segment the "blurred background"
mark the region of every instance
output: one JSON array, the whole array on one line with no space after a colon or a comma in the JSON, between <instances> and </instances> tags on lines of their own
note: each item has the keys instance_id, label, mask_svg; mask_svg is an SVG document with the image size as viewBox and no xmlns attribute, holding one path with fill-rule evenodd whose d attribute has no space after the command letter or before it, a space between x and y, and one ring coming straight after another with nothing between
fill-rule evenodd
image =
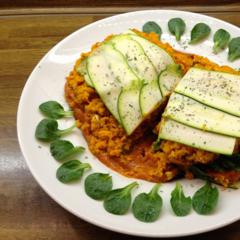
<instances>
[{"instance_id":1,"label":"blurred background","mask_svg":"<svg viewBox=\"0 0 240 240\"><path fill-rule=\"evenodd\" d=\"M104 6L111 7L118 6L122 7L127 6L139 6L137 7L152 6L150 7L156 6L160 7L165 6L177 6L175 7L186 5L217 5L224 4L239 3L239 0L198 0L200 1L184 0L179 1L177 0L121 0L102 0L104 1L98 0L1 0L0 5L2 7L10 8L19 7L95 7L100 6L98 7Z\"/></svg>"}]
</instances>

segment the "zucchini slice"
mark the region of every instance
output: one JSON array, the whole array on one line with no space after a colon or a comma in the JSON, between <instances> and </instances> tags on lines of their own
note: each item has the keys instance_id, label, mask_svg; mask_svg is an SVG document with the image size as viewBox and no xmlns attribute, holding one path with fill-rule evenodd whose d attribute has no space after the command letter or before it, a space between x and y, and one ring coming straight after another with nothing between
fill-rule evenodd
<instances>
[{"instance_id":1,"label":"zucchini slice","mask_svg":"<svg viewBox=\"0 0 240 240\"><path fill-rule=\"evenodd\" d=\"M161 104L162 99L163 99L161 94L159 88L157 81L152 81L149 83L147 83L143 85L141 89L140 94L139 102L142 115L145 116L149 115L152 112Z\"/></svg>"},{"instance_id":2,"label":"zucchini slice","mask_svg":"<svg viewBox=\"0 0 240 240\"><path fill-rule=\"evenodd\" d=\"M118 111L118 97L121 91L122 87L129 84L137 79L136 75L130 69L121 53L117 52L111 45L105 44L95 51L92 55L88 57L87 62L87 70L94 87L104 103L109 110L118 121L121 125L120 117Z\"/></svg>"},{"instance_id":3,"label":"zucchini slice","mask_svg":"<svg viewBox=\"0 0 240 240\"><path fill-rule=\"evenodd\" d=\"M159 74L170 64L174 64L174 61L172 57L164 49L160 47L156 44L144 38L137 34L133 31L129 29L128 31L124 32L125 35L129 35L129 37L137 42L141 45L144 50L145 53L152 63Z\"/></svg>"},{"instance_id":4,"label":"zucchini slice","mask_svg":"<svg viewBox=\"0 0 240 240\"><path fill-rule=\"evenodd\" d=\"M159 74L165 69L166 69L169 64L174 64L174 62L171 56L164 50L155 44L140 36L133 32L134 31L129 30L128 32L131 39L139 43L143 49L146 55L149 59L157 71L158 75ZM145 116L147 115L156 109L161 103L162 98L163 94L159 94L159 87L157 81L153 80L154 81L148 81L144 82L147 83L142 87L140 95L140 104L142 115ZM175 80L174 78L172 81Z\"/></svg>"},{"instance_id":5,"label":"zucchini slice","mask_svg":"<svg viewBox=\"0 0 240 240\"><path fill-rule=\"evenodd\" d=\"M144 38L136 34L133 31L131 32L135 34L130 34L130 37L141 45L145 53L157 71L158 75L159 74L165 69L169 67L167 66L175 63L174 62L171 56L164 50L155 44ZM155 81L151 81L146 84L141 90L140 97L140 105L143 116L146 116L160 105L163 98L164 94L159 94L159 87L157 82ZM174 81L175 79L171 80Z\"/></svg>"},{"instance_id":6,"label":"zucchini slice","mask_svg":"<svg viewBox=\"0 0 240 240\"><path fill-rule=\"evenodd\" d=\"M141 45L144 50L145 53L148 57L154 66L158 73L159 74L170 64L174 64L174 62L172 58L165 50L161 48L157 45L144 38L140 36L135 34L136 35L130 35L131 39L135 40L137 42Z\"/></svg>"},{"instance_id":7,"label":"zucchini slice","mask_svg":"<svg viewBox=\"0 0 240 240\"><path fill-rule=\"evenodd\" d=\"M189 126L197 128L202 130L207 131L223 134L235 137L240 137L240 118L237 117L216 109L212 108L186 96L174 92L171 96L163 114L163 116L179 122Z\"/></svg>"},{"instance_id":8,"label":"zucchini slice","mask_svg":"<svg viewBox=\"0 0 240 240\"><path fill-rule=\"evenodd\" d=\"M132 83L130 86L123 88L119 96L118 101L118 110L123 128L124 128L128 135L129 135L134 132L134 131L141 123L143 119L140 108L139 101L139 95L141 87L141 82L137 81Z\"/></svg>"},{"instance_id":9,"label":"zucchini slice","mask_svg":"<svg viewBox=\"0 0 240 240\"><path fill-rule=\"evenodd\" d=\"M163 118L161 124L159 134L159 138L176 142L200 149L220 154L230 155L233 154L236 142L236 138L228 136L218 134L204 131L194 128L188 126L175 121L170 119Z\"/></svg>"},{"instance_id":10,"label":"zucchini slice","mask_svg":"<svg viewBox=\"0 0 240 240\"><path fill-rule=\"evenodd\" d=\"M154 67L149 59L145 54L144 50L139 43L131 39L132 38L128 35L117 35L110 40L110 43L113 44L114 48L116 49L124 55L128 64L137 76L141 79L147 82L157 79L157 75L158 75Z\"/></svg>"},{"instance_id":11,"label":"zucchini slice","mask_svg":"<svg viewBox=\"0 0 240 240\"><path fill-rule=\"evenodd\" d=\"M159 78L159 85L162 95L165 96L171 93L175 87L182 77L183 75L182 76L181 66L177 64L169 64L166 69L160 73Z\"/></svg>"},{"instance_id":12,"label":"zucchini slice","mask_svg":"<svg viewBox=\"0 0 240 240\"><path fill-rule=\"evenodd\" d=\"M192 98L198 101L215 108L226 112L240 117L240 75L231 74L222 72L212 71L196 68L191 68L185 75L176 87L175 91L179 93Z\"/></svg>"},{"instance_id":13,"label":"zucchini slice","mask_svg":"<svg viewBox=\"0 0 240 240\"><path fill-rule=\"evenodd\" d=\"M158 74L155 68L152 63L146 55L141 45L135 40L131 39L130 35L119 35L110 40L110 41L116 49L122 53L126 59L128 64L138 77L140 79L144 81L144 85L141 89L139 100L140 107L142 115L145 116L152 112L159 104L162 98L161 93L159 89L158 82Z\"/></svg>"},{"instance_id":14,"label":"zucchini slice","mask_svg":"<svg viewBox=\"0 0 240 240\"><path fill-rule=\"evenodd\" d=\"M80 66L77 66L76 70L80 75L84 76L84 79L87 85L91 87L93 87L92 81L91 80L88 74L87 67L87 58L83 59L85 60L82 60L80 64L78 65Z\"/></svg>"}]
</instances>

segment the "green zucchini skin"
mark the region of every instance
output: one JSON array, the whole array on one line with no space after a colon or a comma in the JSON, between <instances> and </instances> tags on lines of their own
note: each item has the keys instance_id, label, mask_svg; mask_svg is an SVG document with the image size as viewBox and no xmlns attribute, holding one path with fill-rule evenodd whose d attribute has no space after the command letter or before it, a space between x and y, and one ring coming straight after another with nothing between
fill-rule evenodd
<instances>
[{"instance_id":1,"label":"green zucchini skin","mask_svg":"<svg viewBox=\"0 0 240 240\"><path fill-rule=\"evenodd\" d=\"M139 102L141 113L143 117L149 114L158 104L161 100L161 94L157 84L158 73L152 63L148 57L145 53L143 47L136 41L131 38L130 35L119 35L113 38L109 41L118 51L122 53L127 63L132 70L136 75L144 84L139 90ZM139 126L138 121L136 118L136 126ZM130 125L126 121L123 125ZM123 121L125 121L126 117L122 117ZM130 87L125 86L127 90ZM130 122L133 123L133 117ZM130 97L129 93L127 96ZM120 103L123 101L121 99ZM121 115L122 111L119 114Z\"/></svg>"},{"instance_id":2,"label":"green zucchini skin","mask_svg":"<svg viewBox=\"0 0 240 240\"><path fill-rule=\"evenodd\" d=\"M163 98L159 89L159 86L157 81L151 81L151 82L144 85L141 89L139 99L140 106L141 112L143 116L144 117L148 115L156 109L159 105L163 99Z\"/></svg>"},{"instance_id":3,"label":"green zucchini skin","mask_svg":"<svg viewBox=\"0 0 240 240\"><path fill-rule=\"evenodd\" d=\"M196 148L220 154L231 155L233 154L237 140L236 138L240 136L240 119L237 114L240 109L240 104L238 100L240 95L240 88L238 87L240 82L240 76L236 75L213 71L210 71L198 68L191 68L179 82L171 96L163 114L164 120L159 132L159 138L177 142Z\"/></svg>"},{"instance_id":4,"label":"green zucchini skin","mask_svg":"<svg viewBox=\"0 0 240 240\"><path fill-rule=\"evenodd\" d=\"M180 65L175 64L171 64L167 66L165 70L162 71L159 75L159 79L158 81L162 96L166 96L170 94L174 89L179 81L180 81L182 77L182 73Z\"/></svg>"},{"instance_id":5,"label":"green zucchini skin","mask_svg":"<svg viewBox=\"0 0 240 240\"><path fill-rule=\"evenodd\" d=\"M192 98L202 103L215 108L236 116L240 117L240 100L239 102L240 90L239 86L240 80L240 75L226 73L214 71L211 71L193 67L188 71L177 86L175 92L179 93Z\"/></svg>"},{"instance_id":6,"label":"green zucchini skin","mask_svg":"<svg viewBox=\"0 0 240 240\"><path fill-rule=\"evenodd\" d=\"M83 76L85 81L87 85L93 88L94 87L90 77L89 76L87 69L87 58L85 58L85 59L81 61L81 63L77 67L76 71L81 75Z\"/></svg>"},{"instance_id":7,"label":"green zucchini skin","mask_svg":"<svg viewBox=\"0 0 240 240\"><path fill-rule=\"evenodd\" d=\"M128 35L118 35L110 39L109 43L112 44L115 49L122 53L127 63L132 70L138 77L139 79L143 80L147 83L151 81L156 80L158 75L156 70L151 62L145 53L143 48L142 47L138 42L134 40Z\"/></svg>"},{"instance_id":8,"label":"green zucchini skin","mask_svg":"<svg viewBox=\"0 0 240 240\"><path fill-rule=\"evenodd\" d=\"M194 128L188 126L173 120L164 118L162 121L159 133L159 139L163 139L172 141L176 142L196 148L216 153L220 154L231 155L233 154L236 143L236 138L218 134L204 131Z\"/></svg>"},{"instance_id":9,"label":"green zucchini skin","mask_svg":"<svg viewBox=\"0 0 240 240\"><path fill-rule=\"evenodd\" d=\"M148 57L154 66L157 71L158 75L159 74L164 70L166 69L168 65L173 64L174 64L174 60L173 59L165 50L161 48L157 45L140 36L135 34L136 35L131 35L130 37L141 45L144 50L145 53Z\"/></svg>"},{"instance_id":10,"label":"green zucchini skin","mask_svg":"<svg viewBox=\"0 0 240 240\"><path fill-rule=\"evenodd\" d=\"M121 125L122 123L118 111L118 97L122 89L122 87L131 84L131 82L138 80L136 76L129 67L121 54L109 44L104 44L95 51L92 55L88 57L87 62L87 69L90 77L95 89L108 109L117 120Z\"/></svg>"},{"instance_id":11,"label":"green zucchini skin","mask_svg":"<svg viewBox=\"0 0 240 240\"><path fill-rule=\"evenodd\" d=\"M140 107L139 102L139 98L141 86L141 82L137 81L135 82L134 82L129 86L122 88L121 92L118 98L118 110L121 122L123 127L128 135L131 135L134 131L141 123L143 120L143 116L142 116Z\"/></svg>"},{"instance_id":12,"label":"green zucchini skin","mask_svg":"<svg viewBox=\"0 0 240 240\"><path fill-rule=\"evenodd\" d=\"M167 52L144 38L129 30L127 34L123 34L117 35L105 42L99 47L79 66L78 71L84 75L86 83L95 89L108 109L126 131L128 135L132 134L135 129L140 125L142 121L160 105L163 99L158 82L158 76L161 71L167 67L167 65L173 63L173 60Z\"/></svg>"},{"instance_id":13,"label":"green zucchini skin","mask_svg":"<svg viewBox=\"0 0 240 240\"><path fill-rule=\"evenodd\" d=\"M237 117L217 109L215 109L183 95L174 92L171 96L163 114L163 116L179 122L183 124L203 130L213 132L230 136L235 137L240 137L240 118Z\"/></svg>"}]
</instances>

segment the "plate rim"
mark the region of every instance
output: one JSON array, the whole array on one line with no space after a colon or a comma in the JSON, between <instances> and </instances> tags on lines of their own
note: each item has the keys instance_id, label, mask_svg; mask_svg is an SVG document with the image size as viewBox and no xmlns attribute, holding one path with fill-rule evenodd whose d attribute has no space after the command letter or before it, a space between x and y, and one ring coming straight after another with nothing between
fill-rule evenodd
<instances>
[{"instance_id":1,"label":"plate rim","mask_svg":"<svg viewBox=\"0 0 240 240\"><path fill-rule=\"evenodd\" d=\"M41 188L47 193L47 195L63 208L72 214L81 219L89 223L102 228L108 230L116 232L133 236L148 237L150 238L163 237L171 238L189 236L211 231L218 229L240 220L240 215L224 223L217 224L213 226L206 227L197 231L195 230L180 234L151 234L135 232L129 230L117 228L111 226L94 220L94 219L86 217L74 211L71 207L67 206L53 193L43 184L41 182L41 177L36 173L26 152L25 153L22 137L20 133L20 126L21 116L20 114L23 103L26 96L28 87L31 83L31 80L36 73L37 69L42 62L47 58L50 53L63 44L79 32L83 30L86 30L100 23L123 16L128 15L132 15L141 13L162 12L182 13L192 15L202 16L209 19L223 23L239 31L239 27L235 25L214 17L209 16L204 14L181 10L163 9L148 9L146 10L142 10L132 11L124 13L118 14L108 17L102 19L91 23L74 31L58 42L43 56L35 66L32 71L28 77L22 90L20 98L17 109L17 137L19 144L21 152L28 167L32 175Z\"/></svg>"}]
</instances>

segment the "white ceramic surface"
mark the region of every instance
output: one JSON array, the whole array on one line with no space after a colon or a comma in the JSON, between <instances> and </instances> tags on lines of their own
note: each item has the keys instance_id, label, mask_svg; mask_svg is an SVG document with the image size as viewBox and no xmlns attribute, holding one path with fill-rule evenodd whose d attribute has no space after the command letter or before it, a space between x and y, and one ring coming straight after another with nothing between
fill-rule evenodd
<instances>
[{"instance_id":1,"label":"white ceramic surface","mask_svg":"<svg viewBox=\"0 0 240 240\"><path fill-rule=\"evenodd\" d=\"M43 118L38 109L39 104L50 99L57 100L67 107L64 97L64 88L65 78L73 67L74 63L81 53L90 49L91 44L103 40L108 34L124 32L129 28L136 28L140 29L145 22L151 20L158 22L161 26L163 31L162 40L168 42L177 49L202 55L220 64L226 64L236 68L240 67L240 60L230 64L227 60L227 50L217 55L212 55L212 35L219 28L223 28L229 31L233 37L240 36L240 28L217 19L193 13L168 10L152 10L127 13L107 18L89 25L75 32L60 42L48 52L35 68L29 78L24 88L19 105L17 121L18 136L22 152L33 175L44 190L57 202L63 207L80 218L104 228L123 233L142 236L157 237L171 237L189 235L204 232L224 226L240 219L240 190L224 190L219 186L220 196L218 207L215 212L208 216L201 216L192 211L187 217L176 217L172 212L169 202L170 193L175 186L174 182L162 184L160 191L164 201L162 212L158 221L148 224L137 221L131 213L121 216L110 215L103 208L102 203L88 198L84 191L83 185L86 174L80 182L67 185L60 183L55 176L59 163L50 156L48 145L36 141L34 134L37 123ZM122 176L107 168L101 163L87 150L82 158L82 162L88 162L93 166L91 171L110 172L113 177L114 187L120 187L129 183L134 180ZM199 22L205 22L211 27L212 33L207 40L199 44L185 48L192 26ZM168 19L181 16L186 22L187 30L180 43L176 43L175 38L168 33L167 26ZM204 183L200 180L189 181L182 180L186 194L192 194ZM77 128L71 135L65 138L71 140L74 144L88 147L81 133ZM140 184L139 188L133 192L133 197L143 191L149 191L153 184L148 182L137 180ZM71 126L73 119L59 121L61 127Z\"/></svg>"}]
</instances>

